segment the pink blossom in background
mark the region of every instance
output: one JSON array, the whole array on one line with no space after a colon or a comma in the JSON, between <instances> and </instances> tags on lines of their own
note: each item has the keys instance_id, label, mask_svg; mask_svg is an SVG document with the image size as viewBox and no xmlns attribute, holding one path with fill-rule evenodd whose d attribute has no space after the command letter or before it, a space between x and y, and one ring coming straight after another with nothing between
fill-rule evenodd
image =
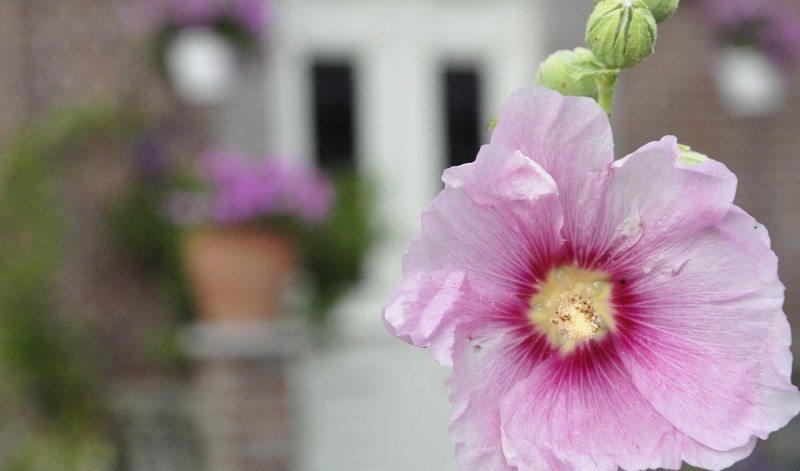
<instances>
[{"instance_id":1,"label":"pink blossom in background","mask_svg":"<svg viewBox=\"0 0 800 471\"><path fill-rule=\"evenodd\" d=\"M774 0L704 0L704 7L710 19L714 24L722 26L735 26L743 24L761 16L762 12L769 8L771 4L774 4Z\"/></svg>"},{"instance_id":2,"label":"pink blossom in background","mask_svg":"<svg viewBox=\"0 0 800 471\"><path fill-rule=\"evenodd\" d=\"M767 51L777 63L787 69L792 69L800 63L800 5L784 3L775 8L775 12L769 27L760 32L760 37Z\"/></svg>"},{"instance_id":3,"label":"pink blossom in background","mask_svg":"<svg viewBox=\"0 0 800 471\"><path fill-rule=\"evenodd\" d=\"M606 113L590 98L565 97L544 88L527 88L515 92L504 107L489 145L482 147L474 163L448 169L444 175L445 188L422 216L422 234L407 245L402 276L382 314L388 330L402 340L427 349L437 361L454 369L448 383L452 423L450 431L460 469L467 471L638 470L653 468L679 469L682 461L707 469L722 469L749 455L757 440L782 427L800 411L800 393L791 383L790 329L782 309L784 288L777 276L777 262L765 228L733 203L737 178L719 161L682 164L674 136L650 143L621 160L613 161L613 141Z\"/></svg>"},{"instance_id":4,"label":"pink blossom in background","mask_svg":"<svg viewBox=\"0 0 800 471\"><path fill-rule=\"evenodd\" d=\"M204 186L200 191L182 191L175 195L169 211L173 220L182 225L209 223L225 225L251 223L271 218L287 217L312 225L323 223L330 214L335 197L335 190L328 176L315 168L290 159L275 157L256 160L228 150L217 149L208 152L201 157L199 164L199 176Z\"/></svg>"},{"instance_id":5,"label":"pink blossom in background","mask_svg":"<svg viewBox=\"0 0 800 471\"><path fill-rule=\"evenodd\" d=\"M122 20L129 30L139 35L150 34L163 28L172 27L195 27L200 26L213 27L217 22L225 20L234 21L250 34L260 36L268 25L272 15L271 0L138 0L123 7L123 16Z\"/></svg>"},{"instance_id":6,"label":"pink blossom in background","mask_svg":"<svg viewBox=\"0 0 800 471\"><path fill-rule=\"evenodd\" d=\"M272 14L271 3L268 3L269 0L237 0L233 9L234 17L248 29L252 33L256 35L261 34L271 19Z\"/></svg>"},{"instance_id":7,"label":"pink blossom in background","mask_svg":"<svg viewBox=\"0 0 800 471\"><path fill-rule=\"evenodd\" d=\"M800 64L800 6L795 0L704 0L703 4L704 10L712 26L718 30L723 37L740 45L747 45L759 48L787 72Z\"/></svg>"}]
</instances>

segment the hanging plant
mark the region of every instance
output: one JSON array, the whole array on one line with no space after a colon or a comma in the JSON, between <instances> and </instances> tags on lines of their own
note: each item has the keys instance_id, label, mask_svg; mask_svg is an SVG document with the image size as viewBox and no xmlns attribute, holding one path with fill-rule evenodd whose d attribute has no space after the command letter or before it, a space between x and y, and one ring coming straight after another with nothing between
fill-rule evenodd
<instances>
[{"instance_id":1,"label":"hanging plant","mask_svg":"<svg viewBox=\"0 0 800 471\"><path fill-rule=\"evenodd\" d=\"M145 16L150 18L154 61L159 71L169 79L178 95L187 102L199 105L208 105L218 103L230 92L235 81L240 63L255 56L268 23L268 8L266 0L153 0L147 4Z\"/></svg>"},{"instance_id":2,"label":"hanging plant","mask_svg":"<svg viewBox=\"0 0 800 471\"><path fill-rule=\"evenodd\" d=\"M794 70L800 63L800 12L796 4L781 0L704 0L704 11L717 36L725 46L751 47L758 50L764 54L787 74Z\"/></svg>"},{"instance_id":3,"label":"hanging plant","mask_svg":"<svg viewBox=\"0 0 800 471\"><path fill-rule=\"evenodd\" d=\"M721 44L715 65L714 77L721 100L730 113L739 117L751 117L767 115L776 111L785 100L785 86L800 62L800 13L797 6L781 0L704 0L704 11Z\"/></svg>"}]
</instances>

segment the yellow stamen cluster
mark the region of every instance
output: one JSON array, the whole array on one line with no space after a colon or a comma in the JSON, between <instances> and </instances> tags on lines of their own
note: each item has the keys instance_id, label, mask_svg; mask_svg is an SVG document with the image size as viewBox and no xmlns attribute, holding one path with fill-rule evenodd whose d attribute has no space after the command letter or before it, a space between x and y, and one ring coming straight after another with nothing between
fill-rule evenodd
<instances>
[{"instance_id":1,"label":"yellow stamen cluster","mask_svg":"<svg viewBox=\"0 0 800 471\"><path fill-rule=\"evenodd\" d=\"M612 286L604 272L586 270L571 266L562 266L552 270L544 281L537 286L536 294L531 298L529 316L534 325L544 334L554 347L559 348L562 353L569 353L579 345L594 339L600 339L614 329L614 322L611 301Z\"/></svg>"},{"instance_id":2,"label":"yellow stamen cluster","mask_svg":"<svg viewBox=\"0 0 800 471\"><path fill-rule=\"evenodd\" d=\"M564 293L555 314L551 321L563 333L575 340L587 341L593 338L599 329L598 323L599 319L590 301L578 294L574 293Z\"/></svg>"}]
</instances>

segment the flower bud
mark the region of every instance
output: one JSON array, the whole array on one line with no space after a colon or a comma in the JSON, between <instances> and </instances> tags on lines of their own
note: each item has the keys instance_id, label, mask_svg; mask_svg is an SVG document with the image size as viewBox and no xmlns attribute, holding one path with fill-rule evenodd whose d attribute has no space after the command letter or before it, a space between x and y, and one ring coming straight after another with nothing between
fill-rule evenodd
<instances>
[{"instance_id":1,"label":"flower bud","mask_svg":"<svg viewBox=\"0 0 800 471\"><path fill-rule=\"evenodd\" d=\"M551 54L539 67L536 76L536 84L546 87L568 96L583 96L597 99L598 91L595 80L589 76L578 79L573 78L570 74L573 65L594 60L594 55L586 48L577 48L572 51L564 50Z\"/></svg>"},{"instance_id":2,"label":"flower bud","mask_svg":"<svg viewBox=\"0 0 800 471\"><path fill-rule=\"evenodd\" d=\"M657 23L661 23L670 17L678 8L680 0L644 0L654 17Z\"/></svg>"},{"instance_id":3,"label":"flower bud","mask_svg":"<svg viewBox=\"0 0 800 471\"><path fill-rule=\"evenodd\" d=\"M643 0L602 0L595 8L588 21L586 37L586 41L592 51L599 60L610 67L619 68L627 68L635 66L653 53L657 34L657 28L655 18Z\"/></svg>"}]
</instances>

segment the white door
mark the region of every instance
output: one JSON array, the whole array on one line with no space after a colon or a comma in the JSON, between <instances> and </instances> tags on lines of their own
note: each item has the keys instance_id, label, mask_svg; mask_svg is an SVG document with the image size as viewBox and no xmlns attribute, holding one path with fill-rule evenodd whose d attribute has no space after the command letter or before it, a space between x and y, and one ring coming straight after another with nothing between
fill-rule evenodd
<instances>
[{"instance_id":1,"label":"white door","mask_svg":"<svg viewBox=\"0 0 800 471\"><path fill-rule=\"evenodd\" d=\"M516 88L532 83L535 69L542 56L543 32L539 1L520 0L282 0L276 4L275 27L269 39L268 68L268 147L313 158L314 148L311 70L316 62L346 64L352 68L355 93L355 157L362 172L374 181L379 191L375 210L382 225L383 240L370 265L368 294L375 298L370 306L352 308L342 316L345 328L360 332L381 332L377 310L399 275L403 243L419 231L419 216L441 186L438 180L446 162L445 121L443 101L443 73L449 68L473 67L480 77L482 118L486 124L495 116L506 97ZM359 305L367 302L363 295L357 295Z\"/></svg>"}]
</instances>

